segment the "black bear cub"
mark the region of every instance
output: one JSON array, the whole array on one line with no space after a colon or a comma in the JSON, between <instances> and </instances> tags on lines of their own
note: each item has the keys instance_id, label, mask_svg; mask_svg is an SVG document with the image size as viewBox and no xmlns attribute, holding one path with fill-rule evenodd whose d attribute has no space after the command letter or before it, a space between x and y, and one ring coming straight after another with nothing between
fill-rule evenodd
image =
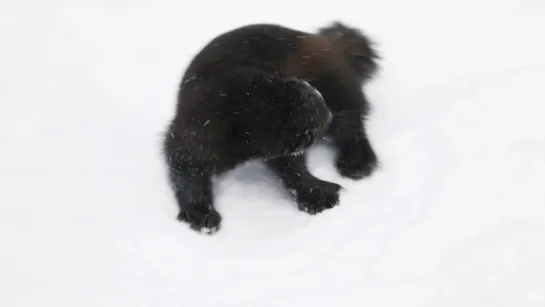
<instances>
[{"instance_id":1,"label":"black bear cub","mask_svg":"<svg viewBox=\"0 0 545 307\"><path fill-rule=\"evenodd\" d=\"M338 205L340 185L319 179L311 174L306 165L305 150L317 140L327 137L331 138L337 151L336 166L341 175L355 179L370 175L377 165L377 159L366 134L364 122L369 106L362 89L363 84L372 78L377 69L378 56L369 39L358 30L336 22L312 34L277 25L259 24L244 26L222 34L210 41L193 59L187 68L180 84L175 115L169 125L164 139L163 150L171 184L180 210L178 219L186 222L195 230L213 233L220 229L221 217L214 207L214 197L212 191L212 176L226 172L243 163L255 159L263 160L293 196L300 210L314 214Z\"/></svg>"}]
</instances>

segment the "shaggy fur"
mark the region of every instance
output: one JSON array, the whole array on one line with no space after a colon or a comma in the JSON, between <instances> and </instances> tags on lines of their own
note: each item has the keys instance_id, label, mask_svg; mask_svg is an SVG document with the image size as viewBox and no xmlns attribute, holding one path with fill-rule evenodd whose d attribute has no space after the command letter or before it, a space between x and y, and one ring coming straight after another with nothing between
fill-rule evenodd
<instances>
[{"instance_id":1,"label":"shaggy fur","mask_svg":"<svg viewBox=\"0 0 545 307\"><path fill-rule=\"evenodd\" d=\"M177 219L187 222L193 229L213 233L220 228L221 217L214 207L211 178L252 159L262 159L294 196L300 210L314 214L338 205L340 185L315 178L306 167L304 151L317 140L325 136L332 139L337 150L336 166L343 176L358 179L370 174L377 165L377 158L368 140L363 121L368 112L368 104L361 86L370 79L377 69L377 55L370 42L360 31L335 22L313 34L270 24L258 24L241 27L218 36L208 43L192 60L183 76L178 94L176 112L165 136L163 150L168 168L169 177L180 211Z\"/></svg>"}]
</instances>

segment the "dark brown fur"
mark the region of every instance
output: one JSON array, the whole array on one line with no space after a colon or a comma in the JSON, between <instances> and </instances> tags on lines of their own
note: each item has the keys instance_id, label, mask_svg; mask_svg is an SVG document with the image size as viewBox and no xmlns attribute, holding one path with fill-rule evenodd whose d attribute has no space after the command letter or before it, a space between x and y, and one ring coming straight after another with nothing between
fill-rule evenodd
<instances>
[{"instance_id":1,"label":"dark brown fur","mask_svg":"<svg viewBox=\"0 0 545 307\"><path fill-rule=\"evenodd\" d=\"M338 151L337 167L342 175L356 179L369 175L377 164L377 160L366 135L362 119L367 115L368 105L361 87L375 73L377 56L367 38L357 30L336 23L313 34L274 25L261 24L245 26L220 35L207 44L194 58L186 70L181 82L176 113L165 136L164 149L170 179L180 210L179 219L188 223L196 230L204 229L211 233L219 229L221 217L214 208L211 181L211 176L225 172L251 159L262 159L293 194L300 209L313 214L338 205L339 185L316 178L307 169L304 155L299 154L323 136L332 138Z\"/></svg>"}]
</instances>

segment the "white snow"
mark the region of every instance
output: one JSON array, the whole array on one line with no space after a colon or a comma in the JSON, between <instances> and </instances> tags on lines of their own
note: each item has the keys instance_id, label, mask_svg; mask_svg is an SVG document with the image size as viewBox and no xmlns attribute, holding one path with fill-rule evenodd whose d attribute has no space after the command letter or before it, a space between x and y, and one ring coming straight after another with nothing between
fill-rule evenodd
<instances>
[{"instance_id":1,"label":"white snow","mask_svg":"<svg viewBox=\"0 0 545 307\"><path fill-rule=\"evenodd\" d=\"M314 306L545 307L545 34L545 3L540 0L441 1L413 0L303 2L299 1L87 1L6 1L0 3L0 306L195 307ZM321 146L314 149L308 162L317 176L345 185L340 206L314 217L298 211L288 196L258 163L242 167L217 181L217 206L224 219L222 231L213 236L198 234L175 220L177 211L159 153L160 136L172 114L176 89L186 63L211 37L236 26L256 22L272 22L311 31L335 19L357 26L374 38L383 57L381 74L367 89L374 110L369 122L370 136L383 165L371 178L356 182L341 178L334 169L332 151Z\"/></svg>"}]
</instances>

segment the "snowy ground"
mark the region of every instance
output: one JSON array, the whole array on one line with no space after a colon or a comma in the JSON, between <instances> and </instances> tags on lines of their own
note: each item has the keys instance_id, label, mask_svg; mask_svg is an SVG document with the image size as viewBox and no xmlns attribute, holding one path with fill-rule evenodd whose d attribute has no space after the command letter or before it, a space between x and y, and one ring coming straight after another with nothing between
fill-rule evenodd
<instances>
[{"instance_id":1,"label":"snowy ground","mask_svg":"<svg viewBox=\"0 0 545 307\"><path fill-rule=\"evenodd\" d=\"M328 3L287 1L175 2L72 1L4 1L0 2L0 306L195 307L312 306L545 307L545 92L545 3L541 0L440 1L424 0L354 1L351 7L339 0ZM370 178L356 183L339 177L334 169L331 150L321 147L314 149L309 162L315 175L345 185L340 206L314 218L298 211L259 164L244 166L217 182L218 207L224 218L223 230L213 237L198 235L174 219L177 209L167 185L159 150L160 135L173 110L175 91L182 72L192 55L214 35L238 25L254 22L275 22L309 31L337 18L362 28L375 39L384 58L381 76L367 88L375 110L369 122L371 139L382 161L382 168Z\"/></svg>"}]
</instances>

